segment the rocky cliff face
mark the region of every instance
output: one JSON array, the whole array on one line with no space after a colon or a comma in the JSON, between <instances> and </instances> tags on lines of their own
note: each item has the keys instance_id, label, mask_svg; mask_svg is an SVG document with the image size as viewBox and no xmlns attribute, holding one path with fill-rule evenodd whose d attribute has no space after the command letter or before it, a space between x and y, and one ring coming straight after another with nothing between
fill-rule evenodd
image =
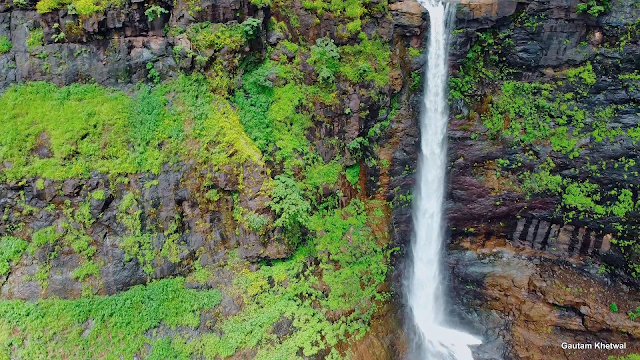
<instances>
[{"instance_id":1,"label":"rocky cliff face","mask_svg":"<svg viewBox=\"0 0 640 360\"><path fill-rule=\"evenodd\" d=\"M401 359L404 355L402 292L403 261L412 230L410 206L419 137L417 118L420 108L427 15L416 1L346 2L343 9L323 2L229 1L127 2L85 16L66 5L40 15L32 2L0 2L0 35L13 45L0 56L0 93L12 84L42 79L60 85L95 82L139 96L138 81L155 85L178 78L181 73L207 75L209 91L228 100L261 155L257 160L206 167L193 155L204 140L187 134L179 160L154 173L112 174L95 170L88 176L53 180L37 174L8 180L0 187L0 236L23 240L32 246L0 276L2 299L30 300L125 294L133 286L169 278L186 278L187 288L221 290L220 305L200 310L200 320L184 323L166 320L142 331L145 346L131 351L143 359L165 350L196 358L272 359L277 350L282 358L325 359ZM450 239L447 260L451 275L452 314L485 339L476 352L478 359L584 359L586 353L561 349L561 342L627 342L628 349L604 356L638 353L639 323L626 314L640 306L637 233L637 128L640 121L638 3L614 1L605 13L578 12L579 0L519 1L458 4L451 54L450 190L447 205ZM6 331L17 329L22 343L7 343L11 353L28 354L45 336L14 324L0 324L0 346ZM296 241L282 216L303 217L271 204L282 198L287 206L302 206L315 220L294 222ZM27 153L35 159L45 160L57 156L45 133ZM169 88L164 105L169 113L186 101ZM277 183L300 190L302 202L276 193ZM356 259L394 266L390 269L362 270ZM233 321L255 322L256 332L244 333ZM83 332L91 333L94 320L91 316L79 322ZM197 115L186 115L185 129L194 129ZM17 171L13 163L4 160L2 171ZM347 208L331 218L321 211ZM205 150L218 153L221 145L215 141ZM355 260L340 258L339 253L354 254ZM352 278L362 278L363 282L351 287ZM603 353L595 351L588 356L601 359ZM237 144L222 151L237 153Z\"/></svg>"},{"instance_id":2,"label":"rocky cliff face","mask_svg":"<svg viewBox=\"0 0 640 360\"><path fill-rule=\"evenodd\" d=\"M452 271L453 294L459 307L481 309L467 313L489 342L478 349L481 358L544 359L566 359L603 358L637 352L639 324L626 314L638 307L638 246L636 242L637 172L634 130L640 121L637 87L639 43L637 3L612 1L610 10L601 14L578 13L579 1L521 1L467 6L459 11L452 61L452 116L450 128L450 196L448 206L451 240L448 263ZM562 349L561 343L590 343L597 342L627 342L629 350L606 352Z\"/></svg>"}]
</instances>

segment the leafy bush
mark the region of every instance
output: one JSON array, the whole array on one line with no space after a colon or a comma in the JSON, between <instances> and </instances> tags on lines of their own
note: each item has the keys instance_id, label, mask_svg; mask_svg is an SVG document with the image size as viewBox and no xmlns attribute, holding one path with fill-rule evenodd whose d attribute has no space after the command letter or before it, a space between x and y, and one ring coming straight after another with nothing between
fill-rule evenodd
<instances>
[{"instance_id":1,"label":"leafy bush","mask_svg":"<svg viewBox=\"0 0 640 360\"><path fill-rule=\"evenodd\" d=\"M358 182L361 169L359 164L356 164L346 168L346 177L348 181L351 185L356 185Z\"/></svg>"},{"instance_id":2,"label":"leafy bush","mask_svg":"<svg viewBox=\"0 0 640 360\"><path fill-rule=\"evenodd\" d=\"M181 326L195 328L200 324L200 312L211 309L221 302L221 293L216 290L200 291L185 289L183 278L175 278L153 282L146 286L136 286L115 296L85 298L77 300L42 300L35 302L29 302L10 300L0 302L0 345L3 345L3 329L14 329L11 338L21 346L0 346L0 357L15 356L32 359L56 358L95 359L108 354L110 358L131 358L144 350L145 345L153 342L146 336L148 331L164 324L171 327Z\"/></svg>"},{"instance_id":3,"label":"leafy bush","mask_svg":"<svg viewBox=\"0 0 640 360\"><path fill-rule=\"evenodd\" d=\"M275 211L278 216L273 225L277 227L282 227L285 231L286 237L291 244L297 244L301 237L303 229L308 225L311 208L309 202L305 199L301 190L293 179L284 175L275 176L272 194L273 200L266 204Z\"/></svg>"},{"instance_id":4,"label":"leafy bush","mask_svg":"<svg viewBox=\"0 0 640 360\"><path fill-rule=\"evenodd\" d=\"M68 7L70 13L81 15L90 15L95 13L104 11L108 6L122 6L124 2L121 0L108 0L104 1L100 0L40 0L36 5L36 10L41 14L52 12L66 6Z\"/></svg>"},{"instance_id":5,"label":"leafy bush","mask_svg":"<svg viewBox=\"0 0 640 360\"><path fill-rule=\"evenodd\" d=\"M576 7L576 12L579 13L586 12L595 17L610 10L611 7L610 0L589 0L585 3L579 3Z\"/></svg>"},{"instance_id":6,"label":"leafy bush","mask_svg":"<svg viewBox=\"0 0 640 360\"><path fill-rule=\"evenodd\" d=\"M261 24L260 20L253 18L249 18L240 24L232 24L228 25L223 23L217 23L213 24L209 22L205 22L193 24L187 29L186 33L196 50L202 53L209 49L218 51L226 47L233 51L238 50L246 41L254 38L259 32Z\"/></svg>"},{"instance_id":7,"label":"leafy bush","mask_svg":"<svg viewBox=\"0 0 640 360\"><path fill-rule=\"evenodd\" d=\"M144 85L131 97L119 91L105 89L97 85L75 85L59 88L52 84L37 82L13 86L0 97L0 160L12 163L0 176L0 180L12 180L33 176L52 179L81 178L89 176L92 171L115 174L147 172L158 173L163 164L181 159L197 159L198 163L217 166L233 162L241 164L250 159L259 162L260 153L242 130L238 116L226 100L211 94L208 83L203 76L180 77L152 91ZM44 141L50 147L53 157L43 158L33 155L33 149ZM184 121L192 118L195 126L185 132ZM169 108L168 96L178 100ZM184 144L188 138L195 147L187 148Z\"/></svg>"},{"instance_id":8,"label":"leafy bush","mask_svg":"<svg viewBox=\"0 0 640 360\"><path fill-rule=\"evenodd\" d=\"M153 21L156 18L160 18L161 15L164 14L168 13L168 11L160 6L156 5L151 5L146 11L145 9L145 14L147 17L149 22Z\"/></svg>"},{"instance_id":9,"label":"leafy bush","mask_svg":"<svg viewBox=\"0 0 640 360\"><path fill-rule=\"evenodd\" d=\"M238 107L243 127L245 131L262 151L268 155L274 156L276 161L282 163L285 169L290 169L295 165L304 165L299 157L308 151L309 143L306 137L307 130L311 125L310 116L299 108L307 101L307 88L303 85L297 85L293 80L279 87L275 87L269 78L279 73L280 69L274 67L269 61L259 67L243 75L242 89L236 91L234 102Z\"/></svg>"},{"instance_id":10,"label":"leafy bush","mask_svg":"<svg viewBox=\"0 0 640 360\"><path fill-rule=\"evenodd\" d=\"M309 58L307 61L309 64L314 65L318 74L318 80L323 83L333 83L335 79L334 74L338 71L340 63L340 53L332 38L320 38L316 40L316 45L311 46L311 53Z\"/></svg>"},{"instance_id":11,"label":"leafy bush","mask_svg":"<svg viewBox=\"0 0 640 360\"><path fill-rule=\"evenodd\" d=\"M42 46L44 43L44 33L43 29L39 28L37 29L31 30L28 37L26 41L27 45L30 49L38 46Z\"/></svg>"},{"instance_id":12,"label":"leafy bush","mask_svg":"<svg viewBox=\"0 0 640 360\"><path fill-rule=\"evenodd\" d=\"M0 36L0 55L4 54L8 52L12 49L13 45L9 39L5 36Z\"/></svg>"},{"instance_id":13,"label":"leafy bush","mask_svg":"<svg viewBox=\"0 0 640 360\"><path fill-rule=\"evenodd\" d=\"M372 81L378 86L382 87L387 85L389 81L391 57L391 50L389 44L378 39L370 40L366 38L355 45L349 45L340 47L340 54L341 58L340 67L340 73L352 82Z\"/></svg>"},{"instance_id":14,"label":"leafy bush","mask_svg":"<svg viewBox=\"0 0 640 360\"><path fill-rule=\"evenodd\" d=\"M19 261L28 246L27 242L21 239L14 237L8 237L0 237L0 276L6 275L10 270L12 265Z\"/></svg>"},{"instance_id":15,"label":"leafy bush","mask_svg":"<svg viewBox=\"0 0 640 360\"><path fill-rule=\"evenodd\" d=\"M247 18L241 25L246 39L252 39L256 37L259 33L262 25L262 23L259 19L253 18Z\"/></svg>"}]
</instances>

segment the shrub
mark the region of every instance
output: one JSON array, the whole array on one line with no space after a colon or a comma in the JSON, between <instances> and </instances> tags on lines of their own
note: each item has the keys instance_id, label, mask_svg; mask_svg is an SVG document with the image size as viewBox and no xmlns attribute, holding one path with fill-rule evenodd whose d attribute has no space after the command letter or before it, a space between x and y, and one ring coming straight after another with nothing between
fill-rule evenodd
<instances>
[{"instance_id":1,"label":"shrub","mask_svg":"<svg viewBox=\"0 0 640 360\"><path fill-rule=\"evenodd\" d=\"M310 64L315 66L316 71L318 74L318 80L323 83L332 83L335 79L334 74L339 70L340 53L333 40L329 38L320 38L316 40L316 45L311 46L311 53L309 59L306 61Z\"/></svg>"},{"instance_id":2,"label":"shrub","mask_svg":"<svg viewBox=\"0 0 640 360\"><path fill-rule=\"evenodd\" d=\"M147 17L149 22L151 22L156 18L160 18L161 15L169 12L160 6L156 5L151 5L146 11L145 9L145 14Z\"/></svg>"},{"instance_id":3,"label":"shrub","mask_svg":"<svg viewBox=\"0 0 640 360\"><path fill-rule=\"evenodd\" d=\"M29 243L21 239L14 237L4 237L0 237L0 276L6 275L10 270L12 265L18 262L27 248Z\"/></svg>"},{"instance_id":4,"label":"shrub","mask_svg":"<svg viewBox=\"0 0 640 360\"><path fill-rule=\"evenodd\" d=\"M579 13L586 12L595 17L610 10L611 7L610 0L589 0L585 3L581 3L576 6L576 12Z\"/></svg>"},{"instance_id":5,"label":"shrub","mask_svg":"<svg viewBox=\"0 0 640 360\"><path fill-rule=\"evenodd\" d=\"M361 169L359 164L356 164L351 166L346 169L346 177L348 181L351 185L355 185L358 183Z\"/></svg>"},{"instance_id":6,"label":"shrub","mask_svg":"<svg viewBox=\"0 0 640 360\"><path fill-rule=\"evenodd\" d=\"M12 348L8 346L0 346L0 358L4 358L10 348L11 355L21 358L47 358L94 359L106 356L116 359L134 357L138 354L146 352L145 347L150 341L147 332L163 324L171 328L182 327L196 328L200 323L200 314L204 311L209 311L220 303L221 295L217 290L198 291L185 288L183 277L155 281L146 286L139 285L113 296L98 296L73 300L50 299L33 302L28 301L6 300L0 302L0 344L4 345L3 340L3 329L7 328L14 329L11 338L23 345ZM81 336L84 325L86 336Z\"/></svg>"},{"instance_id":7,"label":"shrub","mask_svg":"<svg viewBox=\"0 0 640 360\"><path fill-rule=\"evenodd\" d=\"M308 201L304 198L302 190L298 186L292 178L284 175L278 175L274 180L274 185L272 193L273 200L266 204L275 211L278 217L274 223L274 226L283 228L290 244L297 244L301 237L303 229L308 225L311 207Z\"/></svg>"},{"instance_id":8,"label":"shrub","mask_svg":"<svg viewBox=\"0 0 640 360\"><path fill-rule=\"evenodd\" d=\"M13 45L9 39L5 36L0 36L0 55L4 54L8 52L12 49Z\"/></svg>"},{"instance_id":9,"label":"shrub","mask_svg":"<svg viewBox=\"0 0 640 360\"><path fill-rule=\"evenodd\" d=\"M30 49L35 47L44 45L44 33L43 29L39 28L31 31L30 32L28 37L26 41L27 45Z\"/></svg>"}]
</instances>

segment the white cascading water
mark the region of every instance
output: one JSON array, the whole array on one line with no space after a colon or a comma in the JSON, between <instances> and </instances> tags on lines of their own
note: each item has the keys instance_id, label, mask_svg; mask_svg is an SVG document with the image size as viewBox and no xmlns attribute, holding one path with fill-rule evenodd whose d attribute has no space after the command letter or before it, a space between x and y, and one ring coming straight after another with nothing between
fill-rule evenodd
<instances>
[{"instance_id":1,"label":"white cascading water","mask_svg":"<svg viewBox=\"0 0 640 360\"><path fill-rule=\"evenodd\" d=\"M424 106L420 119L421 141L421 150L419 158L417 183L414 192L413 215L414 231L412 247L412 267L409 271L408 294L408 303L415 325L415 341L413 353L410 360L474 360L469 345L481 344L478 339L466 333L447 327L444 316L445 308L441 271L441 254L444 237L443 218L443 205L445 190L445 185L448 109L446 93L448 69L447 63L448 37L455 7L445 3L441 0L418 0L429 11L430 25L427 68L424 92Z\"/></svg>"}]
</instances>

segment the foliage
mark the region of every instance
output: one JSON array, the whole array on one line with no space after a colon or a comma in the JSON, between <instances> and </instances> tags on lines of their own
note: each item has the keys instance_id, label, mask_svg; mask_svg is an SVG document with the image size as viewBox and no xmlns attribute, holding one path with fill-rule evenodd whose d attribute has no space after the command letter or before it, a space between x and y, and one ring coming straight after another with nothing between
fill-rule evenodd
<instances>
[{"instance_id":1,"label":"foliage","mask_svg":"<svg viewBox=\"0 0 640 360\"><path fill-rule=\"evenodd\" d=\"M35 302L29 302L10 300L0 302L0 332L6 328L14 329L12 338L0 348L0 358L8 355L31 359L57 359L66 358L83 359L104 357L109 359L130 358L144 350L145 344L154 344L146 337L147 332L163 324L173 328L180 326L195 328L200 324L200 312L215 307L221 301L221 294L216 290L197 291L185 289L183 278L175 278L153 282L146 286L137 286L117 295L106 297L94 297L75 300L42 300Z\"/></svg>"},{"instance_id":2,"label":"foliage","mask_svg":"<svg viewBox=\"0 0 640 360\"><path fill-rule=\"evenodd\" d=\"M4 236L0 238L0 276L3 276L10 272L11 266L18 262L27 248L28 243L21 239L14 237L10 237Z\"/></svg>"},{"instance_id":3,"label":"foliage","mask_svg":"<svg viewBox=\"0 0 640 360\"><path fill-rule=\"evenodd\" d=\"M318 74L318 80L322 83L333 83L335 79L334 75L338 70L340 63L340 52L332 39L324 37L316 40L316 45L311 46L311 53L309 58L307 61L309 64L314 65Z\"/></svg>"},{"instance_id":4,"label":"foliage","mask_svg":"<svg viewBox=\"0 0 640 360\"><path fill-rule=\"evenodd\" d=\"M482 51L485 49L491 54L493 54L492 47L494 43L493 37L489 34L479 34L481 41L474 44L469 51L463 60L457 74L450 76L449 81L449 99L465 99L469 100L479 87L479 84L486 79L495 79L497 71L492 71L488 69L490 65L493 65L493 57L489 57L489 61L485 60L486 54Z\"/></svg>"},{"instance_id":5,"label":"foliage","mask_svg":"<svg viewBox=\"0 0 640 360\"><path fill-rule=\"evenodd\" d=\"M316 248L321 260L325 265L321 266L323 270L323 280L331 290L327 299L320 301L323 305L332 310L341 310L354 309L366 318L371 316L375 310L374 300L382 300L382 295L378 293L377 286L384 281L387 269L384 250L372 235L371 222L375 224L376 216L367 217L365 203L354 199L345 209L318 213L313 217L312 228L317 231Z\"/></svg>"},{"instance_id":6,"label":"foliage","mask_svg":"<svg viewBox=\"0 0 640 360\"><path fill-rule=\"evenodd\" d=\"M342 170L342 165L336 161L332 161L326 165L320 158L320 161L306 161L307 165L305 173L306 179L305 183L308 187L318 189L325 185L334 186L338 181L340 173Z\"/></svg>"},{"instance_id":7,"label":"foliage","mask_svg":"<svg viewBox=\"0 0 640 360\"><path fill-rule=\"evenodd\" d=\"M616 304L617 303L612 303L611 302L610 307L611 312L616 313L618 312L618 308Z\"/></svg>"},{"instance_id":8,"label":"foliage","mask_svg":"<svg viewBox=\"0 0 640 360\"><path fill-rule=\"evenodd\" d=\"M247 40L250 40L254 38L258 35L262 25L262 23L259 19L253 18L248 18L241 24L244 35Z\"/></svg>"},{"instance_id":9,"label":"foliage","mask_svg":"<svg viewBox=\"0 0 640 360\"><path fill-rule=\"evenodd\" d=\"M389 81L391 57L391 52L389 44L385 43L378 39L370 40L366 38L355 45L348 45L340 47L341 62L340 63L340 72L350 81L355 83L363 81L373 81L377 86L382 87L386 86Z\"/></svg>"},{"instance_id":10,"label":"foliage","mask_svg":"<svg viewBox=\"0 0 640 360\"><path fill-rule=\"evenodd\" d=\"M308 151L309 143L306 137L306 131L311 124L308 114L299 109L306 104L306 95L310 92L307 87L300 85L292 79L282 86L274 87L270 78L275 75L285 76L284 71L270 62L266 62L243 76L242 88L237 91L233 99L238 108L242 125L246 133L265 154L274 157L277 162L282 163L285 169L290 169L295 165L302 165L301 157Z\"/></svg>"},{"instance_id":11,"label":"foliage","mask_svg":"<svg viewBox=\"0 0 640 360\"><path fill-rule=\"evenodd\" d=\"M382 88L389 82L390 66L389 67L391 51L389 45L379 40L370 40L367 38L362 39L358 44L342 46L338 48L332 39L328 38L319 38L311 48L311 52L308 63L315 66L319 81L325 84L329 84L335 82L335 76L338 72L352 82L356 83L364 81L372 81Z\"/></svg>"},{"instance_id":12,"label":"foliage","mask_svg":"<svg viewBox=\"0 0 640 360\"><path fill-rule=\"evenodd\" d=\"M36 28L38 29L31 30L28 37L26 41L28 47L31 49L35 47L44 45L44 30L40 28Z\"/></svg>"},{"instance_id":13,"label":"foliage","mask_svg":"<svg viewBox=\"0 0 640 360\"><path fill-rule=\"evenodd\" d=\"M0 55L4 54L8 52L12 49L13 45L9 39L5 36L0 36Z\"/></svg>"},{"instance_id":14,"label":"foliage","mask_svg":"<svg viewBox=\"0 0 640 360\"><path fill-rule=\"evenodd\" d=\"M351 185L355 185L358 183L360 174L360 164L356 164L346 168L346 172L345 172L347 180Z\"/></svg>"},{"instance_id":15,"label":"foliage","mask_svg":"<svg viewBox=\"0 0 640 360\"><path fill-rule=\"evenodd\" d=\"M220 51L227 46L231 51L236 51L248 41L254 38L259 32L261 24L260 20L253 18L247 18L242 24L231 24L203 22L193 24L186 30L186 34L198 52L204 53L208 50Z\"/></svg>"},{"instance_id":16,"label":"foliage","mask_svg":"<svg viewBox=\"0 0 640 360\"><path fill-rule=\"evenodd\" d=\"M162 7L157 5L151 5L145 10L145 14L147 17L149 22L153 21L156 18L160 18L162 14L164 14L168 13L168 11Z\"/></svg>"},{"instance_id":17,"label":"foliage","mask_svg":"<svg viewBox=\"0 0 640 360\"><path fill-rule=\"evenodd\" d=\"M298 187L294 180L284 175L275 176L272 194L273 200L266 204L275 211L278 217L273 225L277 227L282 227L290 244L297 244L300 240L302 231L308 224L311 207L309 203L304 197L302 190Z\"/></svg>"},{"instance_id":18,"label":"foliage","mask_svg":"<svg viewBox=\"0 0 640 360\"><path fill-rule=\"evenodd\" d=\"M587 0L587 2L579 3L576 7L576 12L579 13L586 12L595 17L597 17L601 14L606 12L610 10L611 6L610 1L612 0Z\"/></svg>"},{"instance_id":19,"label":"foliage","mask_svg":"<svg viewBox=\"0 0 640 360\"><path fill-rule=\"evenodd\" d=\"M262 360L282 359L297 360L317 354L323 349L334 346L340 341L361 338L367 330L372 314L377 308L377 302L386 299L386 294L377 290L386 277L388 253L380 242L385 240L375 235L371 229L376 223L379 214L367 215L366 208L380 207L380 203L364 203L354 199L345 209L316 213L310 221L310 225L317 238L307 245L299 248L291 258L262 264L257 271L250 272L241 264L232 268L240 269L234 283L235 292L242 294L245 306L242 312L216 324L215 331L194 339L186 337L174 338L171 346L176 350L185 349L192 356L198 358L225 358L233 355L240 349L256 349L255 359ZM269 335L275 323L286 319L291 320L291 334L281 338ZM343 310L337 318L330 315L332 309Z\"/></svg>"},{"instance_id":20,"label":"foliage","mask_svg":"<svg viewBox=\"0 0 640 360\"><path fill-rule=\"evenodd\" d=\"M66 6L69 10L70 13L81 15L90 15L95 13L104 11L108 6L121 6L125 3L121 0L109 0L105 1L95 0L39 0L36 6L36 10L41 14L48 13L62 8Z\"/></svg>"},{"instance_id":21,"label":"foliage","mask_svg":"<svg viewBox=\"0 0 640 360\"><path fill-rule=\"evenodd\" d=\"M0 159L11 164L0 176L3 181L35 176L54 179L81 178L89 176L92 171L115 174L147 172L158 173L163 164L181 159L196 159L198 163L219 166L233 162L241 164L248 160L259 161L260 153L241 130L238 116L225 100L212 94L203 76L184 76L153 90L145 86L139 87L133 98L119 91L105 89L96 85L75 85L59 88L52 84L39 82L13 86L0 97L0 107L4 110L0 115ZM43 158L33 155L33 149L42 144L50 145L53 157ZM185 131L185 119L192 121L194 125ZM198 148L183 146L188 140ZM169 98L176 100L169 106Z\"/></svg>"},{"instance_id":22,"label":"foliage","mask_svg":"<svg viewBox=\"0 0 640 360\"><path fill-rule=\"evenodd\" d=\"M617 357L611 356L610 355L609 360L640 360L640 354L632 354L622 357Z\"/></svg>"}]
</instances>

